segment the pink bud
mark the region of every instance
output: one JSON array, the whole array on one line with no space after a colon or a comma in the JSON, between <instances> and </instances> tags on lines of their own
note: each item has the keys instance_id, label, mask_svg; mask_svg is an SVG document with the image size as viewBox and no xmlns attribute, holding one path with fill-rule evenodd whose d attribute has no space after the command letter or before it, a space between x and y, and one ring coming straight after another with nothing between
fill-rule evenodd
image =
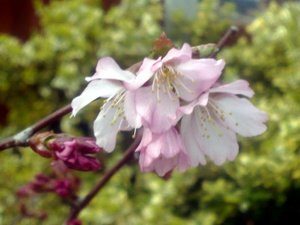
<instances>
[{"instance_id":1,"label":"pink bud","mask_svg":"<svg viewBox=\"0 0 300 225\"><path fill-rule=\"evenodd\" d=\"M100 165L99 161L95 158L86 155L96 153L101 150L96 144L94 139L83 137L72 138L70 137L60 137L53 140L48 143L49 148L55 151L56 158L64 162L67 167L73 169L84 171L89 171L96 170L100 169Z\"/></svg>"},{"instance_id":2,"label":"pink bud","mask_svg":"<svg viewBox=\"0 0 300 225\"><path fill-rule=\"evenodd\" d=\"M29 184L31 188L34 192L39 193L47 192L53 190L53 178L49 177L48 175L42 174L37 174L33 180Z\"/></svg>"},{"instance_id":3,"label":"pink bud","mask_svg":"<svg viewBox=\"0 0 300 225\"><path fill-rule=\"evenodd\" d=\"M59 195L64 198L68 198L69 197L73 194L72 191L72 185L68 179L65 179L61 180L57 180L55 184L55 192Z\"/></svg>"}]
</instances>

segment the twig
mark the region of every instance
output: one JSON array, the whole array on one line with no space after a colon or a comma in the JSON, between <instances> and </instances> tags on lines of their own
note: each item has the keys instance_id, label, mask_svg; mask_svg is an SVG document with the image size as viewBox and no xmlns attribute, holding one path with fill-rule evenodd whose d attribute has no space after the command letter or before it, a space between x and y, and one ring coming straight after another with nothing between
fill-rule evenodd
<instances>
[{"instance_id":1,"label":"twig","mask_svg":"<svg viewBox=\"0 0 300 225\"><path fill-rule=\"evenodd\" d=\"M218 51L210 55L209 58L215 58L216 56L223 48L233 35L237 33L238 31L238 27L236 26L231 26L220 40L217 44L218 49L219 49Z\"/></svg>"},{"instance_id":2,"label":"twig","mask_svg":"<svg viewBox=\"0 0 300 225\"><path fill-rule=\"evenodd\" d=\"M28 138L37 132L53 123L55 121L59 119L63 116L67 114L72 111L72 108L70 104L69 104L54 112L39 121L31 126L18 133L13 136L3 140L0 143L0 151L3 150L13 147L15 147L19 146L24 147L28 146L28 141L27 143Z\"/></svg>"},{"instance_id":3,"label":"twig","mask_svg":"<svg viewBox=\"0 0 300 225\"><path fill-rule=\"evenodd\" d=\"M72 208L69 216L67 220L68 222L74 219L76 219L79 214L90 202L98 193L105 185L118 170L129 162L132 158L135 150L139 144L141 140L142 134L142 129L140 129L137 134L134 141L131 145L125 152L123 156L118 163L107 172L102 178L91 190L84 199L77 204L77 207Z\"/></svg>"}]
</instances>

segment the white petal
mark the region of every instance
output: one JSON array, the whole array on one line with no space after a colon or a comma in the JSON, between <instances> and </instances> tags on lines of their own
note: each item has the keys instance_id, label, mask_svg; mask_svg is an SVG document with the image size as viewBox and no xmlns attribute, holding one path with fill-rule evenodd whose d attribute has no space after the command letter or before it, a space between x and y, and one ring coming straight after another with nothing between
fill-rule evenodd
<instances>
[{"instance_id":1,"label":"white petal","mask_svg":"<svg viewBox=\"0 0 300 225\"><path fill-rule=\"evenodd\" d=\"M227 159L231 161L234 160L238 153L238 145L235 134L232 130L228 129L220 122L219 118L215 117L208 118L207 113L202 111L199 106L194 110L195 116L192 122L197 124L198 132L194 132L198 134L198 138L196 138L198 144L203 152L217 165L222 165Z\"/></svg>"},{"instance_id":2,"label":"white petal","mask_svg":"<svg viewBox=\"0 0 300 225\"><path fill-rule=\"evenodd\" d=\"M198 130L194 121L193 120L194 116L193 114L191 115L187 115L182 118L181 127L181 135L191 164L191 167L196 167L200 164L205 165L206 163L205 157L204 154L200 148L199 144L198 144L197 140L201 134L199 134Z\"/></svg>"},{"instance_id":3,"label":"white petal","mask_svg":"<svg viewBox=\"0 0 300 225\"><path fill-rule=\"evenodd\" d=\"M88 84L88 85L82 93L81 95L73 99L72 104L73 111L71 116L75 116L79 110L91 102L100 97L105 98L112 96L113 96L124 87L122 85L121 83L116 81L99 80L95 80Z\"/></svg>"},{"instance_id":4,"label":"white petal","mask_svg":"<svg viewBox=\"0 0 300 225\"><path fill-rule=\"evenodd\" d=\"M111 103L112 102L107 102L104 108L99 114L94 122L94 134L96 138L96 142L98 146L103 148L104 150L108 152L112 152L114 150L116 143L116 139L118 131L122 126L128 126L127 124L123 125L121 124L126 123L120 115L116 118L118 108L117 107L107 110ZM116 121L113 124L112 121Z\"/></svg>"},{"instance_id":5,"label":"white petal","mask_svg":"<svg viewBox=\"0 0 300 225\"><path fill-rule=\"evenodd\" d=\"M110 57L104 57L99 60L96 69L96 73L91 77L86 78L87 81L89 81L97 79L110 79L124 81L130 81L134 79L135 79L135 75L129 71L123 70L122 70L116 62Z\"/></svg>"},{"instance_id":6,"label":"white petal","mask_svg":"<svg viewBox=\"0 0 300 225\"><path fill-rule=\"evenodd\" d=\"M251 102L244 98L240 98L234 95L230 94L217 94L209 99L213 104L219 107L219 109L224 111L224 120L223 122L233 130L242 136L246 137L259 135L265 132L267 128L265 124L268 118L267 114L263 111L259 111L256 107L253 106Z\"/></svg>"},{"instance_id":7,"label":"white petal","mask_svg":"<svg viewBox=\"0 0 300 225\"><path fill-rule=\"evenodd\" d=\"M249 83L247 81L243 80L237 80L231 83L212 88L208 91L211 93L227 93L245 95L243 96L251 97L254 95L254 91L249 87Z\"/></svg>"}]
</instances>

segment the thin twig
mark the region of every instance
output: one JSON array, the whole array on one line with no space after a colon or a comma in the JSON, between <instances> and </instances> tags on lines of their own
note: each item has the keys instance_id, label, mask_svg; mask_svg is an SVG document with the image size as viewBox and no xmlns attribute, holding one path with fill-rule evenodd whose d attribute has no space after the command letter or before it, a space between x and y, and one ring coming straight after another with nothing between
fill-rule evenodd
<instances>
[{"instance_id":1,"label":"thin twig","mask_svg":"<svg viewBox=\"0 0 300 225\"><path fill-rule=\"evenodd\" d=\"M70 104L69 104L65 106L47 116L36 123L20 132L13 136L3 140L0 143L0 151L3 150L13 147L15 147L19 146L24 147L28 146L28 138L30 137L37 132L44 128L48 126L65 115L72 111L72 108Z\"/></svg>"},{"instance_id":2,"label":"thin twig","mask_svg":"<svg viewBox=\"0 0 300 225\"><path fill-rule=\"evenodd\" d=\"M238 32L238 27L236 26L231 26L223 36L217 44L217 46L219 50L216 52L210 55L209 58L215 58L216 56L223 48L230 39L231 37L232 39L232 36Z\"/></svg>"},{"instance_id":3,"label":"thin twig","mask_svg":"<svg viewBox=\"0 0 300 225\"><path fill-rule=\"evenodd\" d=\"M69 222L70 221L77 218L79 214L90 202L99 192L111 178L118 170L132 160L134 152L138 146L141 140L142 134L142 129L140 129L137 134L134 141L131 145L125 152L123 156L118 163L107 172L102 178L91 190L82 201L80 201L77 205L77 207L72 208L69 216L67 221Z\"/></svg>"}]
</instances>

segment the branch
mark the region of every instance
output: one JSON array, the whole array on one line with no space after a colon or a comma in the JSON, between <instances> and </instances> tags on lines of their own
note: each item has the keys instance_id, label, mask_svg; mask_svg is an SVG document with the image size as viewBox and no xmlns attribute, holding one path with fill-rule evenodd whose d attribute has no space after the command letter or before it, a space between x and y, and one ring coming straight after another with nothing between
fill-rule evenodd
<instances>
[{"instance_id":1,"label":"branch","mask_svg":"<svg viewBox=\"0 0 300 225\"><path fill-rule=\"evenodd\" d=\"M79 202L76 207L73 207L67 220L68 222L72 220L77 218L79 214L90 202L98 193L105 185L117 171L129 162L133 157L134 152L138 146L141 140L142 136L142 129L140 129L137 134L135 138L133 143L131 145L125 152L123 156L118 163L107 172L102 178L91 190L82 201Z\"/></svg>"},{"instance_id":2,"label":"branch","mask_svg":"<svg viewBox=\"0 0 300 225\"><path fill-rule=\"evenodd\" d=\"M72 111L72 108L70 104L69 104L52 113L31 126L18 133L13 136L3 140L0 143L0 151L3 150L10 148L19 146L24 147L28 146L28 138L30 137L37 132L53 123L55 121L59 119L63 116L67 114Z\"/></svg>"},{"instance_id":3,"label":"branch","mask_svg":"<svg viewBox=\"0 0 300 225\"><path fill-rule=\"evenodd\" d=\"M216 56L223 48L230 39L231 37L232 39L232 36L238 32L238 27L236 26L231 26L219 41L217 44L218 49L219 49L218 51L214 53L209 56L211 58L215 58Z\"/></svg>"}]
</instances>

